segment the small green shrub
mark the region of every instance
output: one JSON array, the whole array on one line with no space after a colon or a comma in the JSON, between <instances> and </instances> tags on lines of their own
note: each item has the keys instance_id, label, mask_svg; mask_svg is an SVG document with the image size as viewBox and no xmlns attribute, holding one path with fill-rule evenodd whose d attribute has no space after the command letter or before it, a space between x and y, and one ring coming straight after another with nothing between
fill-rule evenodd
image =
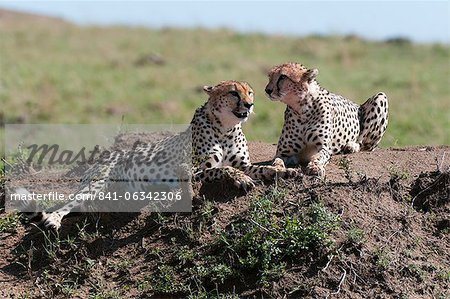
<instances>
[{"instance_id":1,"label":"small green shrub","mask_svg":"<svg viewBox=\"0 0 450 299\"><path fill-rule=\"evenodd\" d=\"M390 254L389 253L386 249L382 248L378 248L374 251L374 255L373 255L375 263L379 270L386 270L389 266L391 262Z\"/></svg>"},{"instance_id":2,"label":"small green shrub","mask_svg":"<svg viewBox=\"0 0 450 299\"><path fill-rule=\"evenodd\" d=\"M166 294L171 294L179 292L185 292L188 290L184 284L178 282L176 276L176 270L172 266L166 265L162 265L158 267L156 272L152 274L152 275L149 279L152 291L159 293Z\"/></svg>"},{"instance_id":3,"label":"small green shrub","mask_svg":"<svg viewBox=\"0 0 450 299\"><path fill-rule=\"evenodd\" d=\"M450 270L443 270L438 273L438 279L444 282L446 282L450 283Z\"/></svg>"},{"instance_id":4,"label":"small green shrub","mask_svg":"<svg viewBox=\"0 0 450 299\"><path fill-rule=\"evenodd\" d=\"M309 206L293 212L277 212L275 203L281 201L286 193L278 189L274 189L263 196L255 198L250 205L248 218L244 218L232 224L228 230L220 233L218 246L224 249L222 255L224 262L237 272L256 271L262 286L267 286L269 281L282 276L286 259L294 259L308 252L315 253L333 243L329 233L339 226L339 216L329 212L321 203L313 203Z\"/></svg>"},{"instance_id":5,"label":"small green shrub","mask_svg":"<svg viewBox=\"0 0 450 299\"><path fill-rule=\"evenodd\" d=\"M347 237L349 242L356 245L361 245L365 240L365 234L363 230L355 226L351 226L349 230L347 232Z\"/></svg>"}]
</instances>

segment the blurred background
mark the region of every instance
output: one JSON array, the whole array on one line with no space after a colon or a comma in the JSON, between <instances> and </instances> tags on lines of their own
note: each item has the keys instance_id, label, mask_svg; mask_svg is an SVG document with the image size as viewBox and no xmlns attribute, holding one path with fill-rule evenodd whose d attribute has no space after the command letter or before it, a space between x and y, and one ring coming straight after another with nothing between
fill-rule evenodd
<instances>
[{"instance_id":1,"label":"blurred background","mask_svg":"<svg viewBox=\"0 0 450 299\"><path fill-rule=\"evenodd\" d=\"M275 143L279 137L283 121L284 104L271 102L264 96L264 87L267 82L267 71L271 66L292 60L319 69L318 79L323 87L361 103L378 91L386 92L390 101L390 123L382 143L383 147L423 144L450 144L450 7L448 1L432 2L198 2L0 2L0 71L1 123L114 123L169 124L190 123L194 110L207 100L200 87L228 79L247 80L255 89L255 114L244 127L247 139Z\"/></svg>"}]
</instances>

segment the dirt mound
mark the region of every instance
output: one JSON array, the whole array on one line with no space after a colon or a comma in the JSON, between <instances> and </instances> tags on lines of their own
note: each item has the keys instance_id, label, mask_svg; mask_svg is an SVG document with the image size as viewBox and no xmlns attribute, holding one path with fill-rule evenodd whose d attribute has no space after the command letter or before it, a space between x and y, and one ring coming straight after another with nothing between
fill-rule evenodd
<instances>
[{"instance_id":1,"label":"dirt mound","mask_svg":"<svg viewBox=\"0 0 450 299\"><path fill-rule=\"evenodd\" d=\"M445 153L450 151L450 146L386 149L333 157L327 168L327 177L323 180L306 177L301 180L280 180L275 184L259 187L247 194L226 183L198 185L192 213L165 214L147 213L86 215L67 219L59 236L41 233L37 228L23 228L15 215L0 215L0 280L4 286L0 291L0 297L24 295L36 298L96 297L103 298L156 298L215 297L219 294L238 297L301 298L327 297L332 298L448 298L450 294L450 215L448 162ZM256 162L268 163L275 153L275 145L250 142L251 159Z\"/></svg>"},{"instance_id":2,"label":"dirt mound","mask_svg":"<svg viewBox=\"0 0 450 299\"><path fill-rule=\"evenodd\" d=\"M450 201L450 172L448 171L444 172L437 171L431 172L421 173L417 179L413 182L411 189L412 202L413 206L418 209L426 211L435 210L442 206L447 205Z\"/></svg>"}]
</instances>

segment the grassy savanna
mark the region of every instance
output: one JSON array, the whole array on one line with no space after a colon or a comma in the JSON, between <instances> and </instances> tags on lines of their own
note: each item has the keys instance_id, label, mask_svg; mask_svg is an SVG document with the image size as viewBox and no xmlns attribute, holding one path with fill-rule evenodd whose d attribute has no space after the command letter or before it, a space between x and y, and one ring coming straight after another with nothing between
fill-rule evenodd
<instances>
[{"instance_id":1,"label":"grassy savanna","mask_svg":"<svg viewBox=\"0 0 450 299\"><path fill-rule=\"evenodd\" d=\"M284 104L271 102L264 96L264 88L267 81L266 71L273 65L289 61L296 61L319 69L318 81L327 89L361 103L378 91L384 91L390 98L390 124L381 146L400 146L418 144L450 144L449 46L438 44L419 45L406 42L381 42L367 41L356 37L314 36L300 38L257 34L241 34L227 30L177 29L170 28L158 30L122 27L79 27L59 20L12 14L0 22L2 123L123 123L189 123L195 109L207 99L199 87L228 79L246 80L253 86L256 96L255 114L245 126L245 132L249 140L276 142L282 128Z\"/></svg>"},{"instance_id":2,"label":"grassy savanna","mask_svg":"<svg viewBox=\"0 0 450 299\"><path fill-rule=\"evenodd\" d=\"M333 157L324 180L306 177L279 181L269 186L259 185L247 195L226 181L194 185L193 213L114 213L88 214L64 220L58 235L31 225L23 227L16 212L5 213L4 174L0 176L0 298L284 298L370 298L377 297L414 298L449 298L450 282L448 200L450 176L446 170L446 147L431 147L426 151L406 148L402 151L382 149L374 153L358 153L341 157ZM315 36L300 38L254 34L244 35L227 30L183 29L152 29L117 27L78 27L56 19L0 11L0 70L1 123L113 123L173 124L190 122L194 109L207 100L200 87L227 79L248 80L256 92L256 113L244 128L247 138L267 143L250 143L250 152L260 154L258 162L270 160L275 147L267 142L277 142L282 125L284 105L270 102L264 95L267 68L288 61L298 61L320 70L319 79L324 87L361 103L375 92L384 91L390 96L390 124L382 146L404 146L412 144L449 144L449 45L416 45L400 39L387 42L366 41L357 37ZM65 193L75 192L75 188L64 188L66 179L81 180L81 174L66 174L60 182L53 182L54 174L43 169L25 176L36 179L42 189L61 188ZM20 159L22 152L18 150L12 162Z\"/></svg>"}]
</instances>

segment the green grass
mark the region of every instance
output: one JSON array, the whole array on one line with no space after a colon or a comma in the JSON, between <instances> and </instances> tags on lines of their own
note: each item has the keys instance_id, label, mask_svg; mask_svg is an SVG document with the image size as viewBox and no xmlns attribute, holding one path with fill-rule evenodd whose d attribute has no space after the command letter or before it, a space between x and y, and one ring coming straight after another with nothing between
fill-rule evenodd
<instances>
[{"instance_id":1,"label":"green grass","mask_svg":"<svg viewBox=\"0 0 450 299\"><path fill-rule=\"evenodd\" d=\"M349 243L356 245L361 245L365 240L365 234L364 230L363 230L358 227L354 225L351 225L347 232L347 238Z\"/></svg>"},{"instance_id":2,"label":"green grass","mask_svg":"<svg viewBox=\"0 0 450 299\"><path fill-rule=\"evenodd\" d=\"M376 248L373 254L375 265L377 266L378 270L383 271L387 270L392 261L391 258L390 253L387 249L383 248Z\"/></svg>"},{"instance_id":3,"label":"green grass","mask_svg":"<svg viewBox=\"0 0 450 299\"><path fill-rule=\"evenodd\" d=\"M211 268L206 276L213 281L217 281L217 272L223 275L222 279L232 276L245 277L246 271L255 271L258 278L258 284L263 287L269 287L271 281L278 279L284 275L286 262L298 259L303 254L310 252L318 253L333 245L333 240L330 233L340 226L340 220L338 216L328 211L321 203L315 202L300 211L297 210L292 214L285 210L281 216L277 208L285 199L285 190L273 189L269 190L264 196L256 196L249 205L249 217L244 221L232 223L229 230L221 232L216 252L221 252L222 258L220 262L224 263L219 269ZM216 258L215 263L219 263Z\"/></svg>"},{"instance_id":4,"label":"green grass","mask_svg":"<svg viewBox=\"0 0 450 299\"><path fill-rule=\"evenodd\" d=\"M284 104L270 102L263 93L267 80L266 71L273 65L289 61L296 61L319 69L318 81L328 90L348 97L359 103L381 90L388 94L390 102L390 124L382 142L382 146L400 146L418 144L450 144L450 124L449 77L449 47L445 45L394 44L333 36L326 37L314 36L300 38L254 34L246 35L225 30L183 29L168 29L155 30L140 28L112 27L77 27L62 23L35 23L25 20L20 24L0 25L1 79L0 97L3 108L0 117L6 123L122 123L122 117L125 123L189 123L195 109L206 100L206 95L199 91L199 87L228 79L246 80L253 86L256 95L255 114L243 128L249 140L276 142L282 128ZM135 65L137 59L150 54L157 54L165 60L165 65Z\"/></svg>"},{"instance_id":5,"label":"green grass","mask_svg":"<svg viewBox=\"0 0 450 299\"><path fill-rule=\"evenodd\" d=\"M2 215L2 218L0 218L0 233L15 233L20 223L20 216L16 213L11 213L6 215ZM1 214L4 210L0 208L0 212Z\"/></svg>"},{"instance_id":6,"label":"green grass","mask_svg":"<svg viewBox=\"0 0 450 299\"><path fill-rule=\"evenodd\" d=\"M271 283L280 280L289 271L293 263L307 263L312 260L322 260L335 245L332 233L340 228L340 217L330 211L321 202L309 202L294 208L288 204L288 190L280 187L274 187L258 193L249 198L250 202L248 210L242 214L237 214L226 228L218 228L213 232L211 241L204 243L198 241L205 227L202 222L207 221L203 216L202 211L211 209L207 201L202 208L198 210L198 222L193 226L198 238L188 241L183 233L185 229L180 220L170 214L156 216L161 226L161 231L175 227L179 234L171 234L171 246L165 250L153 249L148 253L147 261L156 267L156 272L140 280L136 286L141 292L153 291L159 294L191 294L201 298L204 292L208 298L223 292L231 290L230 286L239 281L239 285L254 285L261 288L270 288Z\"/></svg>"}]
</instances>

